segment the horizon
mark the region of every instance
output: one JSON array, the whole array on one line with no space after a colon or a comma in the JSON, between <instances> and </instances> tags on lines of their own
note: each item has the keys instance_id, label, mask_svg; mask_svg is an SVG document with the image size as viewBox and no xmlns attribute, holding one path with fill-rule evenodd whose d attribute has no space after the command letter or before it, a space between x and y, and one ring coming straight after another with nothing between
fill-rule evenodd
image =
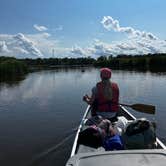
<instances>
[{"instance_id":1,"label":"horizon","mask_svg":"<svg viewBox=\"0 0 166 166\"><path fill-rule=\"evenodd\" d=\"M30 0L25 2L22 0L13 0L12 2L8 0L2 0L0 8L0 17L1 21L0 34L0 56L13 56L17 58L46 58L53 57L57 58L70 57L89 57L96 58L100 56L109 56L110 54L114 56L121 54L139 55L161 53L166 53L166 33L164 28L166 25L165 18L166 14L165 11L166 1L162 0L139 0L135 1L129 0L122 1L118 0L117 1L109 0L101 1L93 0L89 2L88 0L83 1L77 0L67 1L47 0L41 2L38 0L34 1Z\"/></svg>"}]
</instances>

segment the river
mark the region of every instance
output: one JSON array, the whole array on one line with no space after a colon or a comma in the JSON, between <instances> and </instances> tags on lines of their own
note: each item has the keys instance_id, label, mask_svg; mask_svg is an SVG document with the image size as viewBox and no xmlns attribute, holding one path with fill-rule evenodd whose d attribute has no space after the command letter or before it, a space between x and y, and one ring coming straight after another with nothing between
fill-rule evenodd
<instances>
[{"instance_id":1,"label":"river","mask_svg":"<svg viewBox=\"0 0 166 166\"><path fill-rule=\"evenodd\" d=\"M71 149L74 136L74 129L78 126L87 105L82 102L82 96L87 93L90 94L92 88L100 78L99 75L99 69L91 68L85 68L85 72L78 68L79 69L61 69L41 71L28 74L25 78L19 81L4 83L0 83L0 165L7 166L15 165L20 166L36 165L43 166L64 166L70 154ZM156 106L156 115L148 115L131 110L131 113L138 117L146 117L156 122L157 124L157 136L166 144L166 130L165 126L166 110L166 73L157 73L115 70L113 70L112 80L119 84L120 92L120 102L123 103L130 104L139 103L152 104Z\"/></svg>"}]
</instances>

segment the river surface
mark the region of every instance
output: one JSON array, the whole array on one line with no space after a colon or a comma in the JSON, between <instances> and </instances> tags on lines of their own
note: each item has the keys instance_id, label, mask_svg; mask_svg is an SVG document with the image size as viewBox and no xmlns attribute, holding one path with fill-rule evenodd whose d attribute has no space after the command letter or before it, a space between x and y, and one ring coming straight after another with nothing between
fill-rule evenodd
<instances>
[{"instance_id":1,"label":"river surface","mask_svg":"<svg viewBox=\"0 0 166 166\"><path fill-rule=\"evenodd\" d=\"M15 165L20 166L36 165L43 166L64 166L70 154L71 149L74 137L74 129L78 126L87 105L82 102L82 96L86 93L90 94L92 88L100 78L99 77L99 70L94 68L85 68L84 72L80 69L61 69L41 71L28 74L23 80L19 81L4 83L0 83L0 165L7 166ZM119 84L120 92L120 102L128 104L140 103L151 104L155 105L157 110L155 116L136 112L131 110L131 113L138 117L146 117L156 122L157 122L157 135L165 144L166 142L166 73L157 73L128 71L119 71L113 70L112 80Z\"/></svg>"}]
</instances>

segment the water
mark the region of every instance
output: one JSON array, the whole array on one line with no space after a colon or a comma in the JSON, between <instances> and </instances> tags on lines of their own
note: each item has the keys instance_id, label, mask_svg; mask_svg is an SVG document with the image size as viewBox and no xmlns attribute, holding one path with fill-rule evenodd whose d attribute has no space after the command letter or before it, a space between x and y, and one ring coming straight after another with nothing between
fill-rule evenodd
<instances>
[{"instance_id":1,"label":"water","mask_svg":"<svg viewBox=\"0 0 166 166\"><path fill-rule=\"evenodd\" d=\"M23 166L29 165L52 166L52 165L63 166L69 157L74 137L74 128L78 126L87 105L82 102L82 96L86 93L90 94L91 89L99 79L98 69L90 68L86 68L84 73L81 69L61 69L37 72L27 75L26 78L20 81L0 84L0 165L8 166L12 165ZM166 130L165 125L166 113L165 109L166 89L165 85L166 81L166 73L159 73L120 71L113 71L113 75L112 80L119 83L120 93L120 99L121 103L129 103L127 104L139 103L152 104L156 106L157 110L155 116L136 112L131 110L131 113L139 117L143 117L145 116L152 120L157 122L157 133L160 139L166 144Z\"/></svg>"}]
</instances>

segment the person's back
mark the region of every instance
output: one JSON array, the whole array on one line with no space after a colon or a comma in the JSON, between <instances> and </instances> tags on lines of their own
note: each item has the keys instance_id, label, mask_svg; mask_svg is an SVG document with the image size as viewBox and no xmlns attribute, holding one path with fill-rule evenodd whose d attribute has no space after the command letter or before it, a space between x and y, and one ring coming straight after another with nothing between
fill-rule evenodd
<instances>
[{"instance_id":1,"label":"person's back","mask_svg":"<svg viewBox=\"0 0 166 166\"><path fill-rule=\"evenodd\" d=\"M85 97L84 95L84 101L85 101L89 104L91 104L93 108L92 111L92 115L100 115L104 117L105 118L110 118L115 117L119 109L119 104L118 106L119 100L119 89L117 84L110 81L111 75L111 70L107 68L102 68L100 71L100 73L101 81L97 83L95 87L92 90L92 94L91 98L86 95Z\"/></svg>"}]
</instances>

